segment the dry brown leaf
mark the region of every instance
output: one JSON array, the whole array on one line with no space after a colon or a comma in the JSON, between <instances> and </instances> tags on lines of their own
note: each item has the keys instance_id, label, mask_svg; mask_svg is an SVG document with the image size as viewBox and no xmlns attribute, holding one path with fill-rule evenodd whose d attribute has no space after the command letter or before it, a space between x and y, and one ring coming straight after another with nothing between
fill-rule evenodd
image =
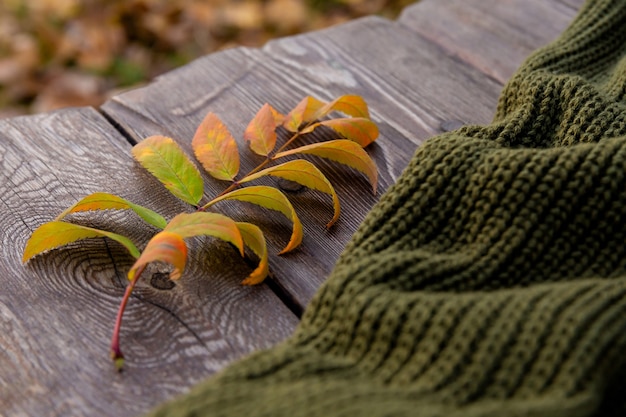
<instances>
[{"instance_id":1,"label":"dry brown leaf","mask_svg":"<svg viewBox=\"0 0 626 417\"><path fill-rule=\"evenodd\" d=\"M297 0L270 0L265 6L265 18L269 24L274 25L280 33L295 31L306 26L307 20L307 9L304 2Z\"/></svg>"},{"instance_id":2,"label":"dry brown leaf","mask_svg":"<svg viewBox=\"0 0 626 417\"><path fill-rule=\"evenodd\" d=\"M95 91L92 98L84 97L85 88L79 87L79 94L70 89L66 98L56 93L59 74L69 70L92 74L96 71L103 85L112 90L162 73L181 65L197 56L240 45L260 46L274 37L322 28L368 13L381 13L391 18L410 0L338 0L331 2L307 2L298 0L110 0L0 0L0 101L4 107L20 108L36 101L34 111L62 106L99 103L103 95L101 91Z\"/></svg>"}]
</instances>

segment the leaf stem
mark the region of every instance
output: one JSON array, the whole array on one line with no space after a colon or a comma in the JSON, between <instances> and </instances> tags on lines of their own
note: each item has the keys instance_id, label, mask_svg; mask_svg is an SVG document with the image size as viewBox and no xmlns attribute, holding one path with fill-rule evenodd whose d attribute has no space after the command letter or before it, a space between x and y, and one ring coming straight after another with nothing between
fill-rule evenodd
<instances>
[{"instance_id":1,"label":"leaf stem","mask_svg":"<svg viewBox=\"0 0 626 417\"><path fill-rule=\"evenodd\" d=\"M111 341L110 352L111 357L114 362L115 367L118 372L122 370L124 363L124 357L119 345L120 336L120 332L123 316L125 309L136 283L140 277L145 268L145 265L138 269L134 277L126 288L123 298L118 309L115 325Z\"/></svg>"},{"instance_id":2,"label":"leaf stem","mask_svg":"<svg viewBox=\"0 0 626 417\"><path fill-rule=\"evenodd\" d=\"M282 151L294 141L301 135L301 131L299 130L293 134L287 141L274 152L274 154L280 153ZM308 125L304 127L308 127Z\"/></svg>"}]
</instances>

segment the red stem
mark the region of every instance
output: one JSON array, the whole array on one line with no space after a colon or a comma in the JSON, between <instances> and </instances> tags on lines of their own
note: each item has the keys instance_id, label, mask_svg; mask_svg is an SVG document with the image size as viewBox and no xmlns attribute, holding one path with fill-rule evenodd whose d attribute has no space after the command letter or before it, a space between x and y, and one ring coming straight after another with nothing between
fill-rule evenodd
<instances>
[{"instance_id":1,"label":"red stem","mask_svg":"<svg viewBox=\"0 0 626 417\"><path fill-rule=\"evenodd\" d=\"M119 345L120 335L120 331L124 312L129 299L135 286L145 268L145 265L138 269L134 277L126 288L124 295L118 310L112 337L111 341L110 354L115 364L116 370L121 371L124 363L124 357Z\"/></svg>"}]
</instances>

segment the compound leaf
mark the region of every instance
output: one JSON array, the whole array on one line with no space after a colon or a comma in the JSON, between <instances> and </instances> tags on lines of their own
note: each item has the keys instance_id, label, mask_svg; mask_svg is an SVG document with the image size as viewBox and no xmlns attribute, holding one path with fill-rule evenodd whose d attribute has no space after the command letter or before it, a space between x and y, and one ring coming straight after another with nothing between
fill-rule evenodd
<instances>
[{"instance_id":1,"label":"compound leaf","mask_svg":"<svg viewBox=\"0 0 626 417\"><path fill-rule=\"evenodd\" d=\"M136 145L132 149L132 153L135 159L161 182L175 196L192 205L197 205L203 195L203 182L198 170L178 145L170 138L158 135L149 137Z\"/></svg>"},{"instance_id":2,"label":"compound leaf","mask_svg":"<svg viewBox=\"0 0 626 417\"><path fill-rule=\"evenodd\" d=\"M280 254L286 253L296 248L301 243L303 235L302 225L293 207L287 198L282 192L275 188L267 186L251 186L235 190L216 198L207 204L205 208L223 200L231 200L231 199L248 202L270 209L278 211L283 214L293 222L293 228L292 235L289 242Z\"/></svg>"},{"instance_id":3,"label":"compound leaf","mask_svg":"<svg viewBox=\"0 0 626 417\"><path fill-rule=\"evenodd\" d=\"M276 143L277 135L275 131L276 127L275 117L272 113L272 110L269 104L265 104L250 122L244 133L244 139L249 142L251 150L259 155L266 156L274 149Z\"/></svg>"},{"instance_id":4,"label":"compound leaf","mask_svg":"<svg viewBox=\"0 0 626 417\"><path fill-rule=\"evenodd\" d=\"M228 242L237 247L241 255L244 256L244 246L242 237L236 224L231 218L218 213L198 212L193 213L182 213L176 216L170 221L165 230L185 238L202 235L212 236Z\"/></svg>"},{"instance_id":5,"label":"compound leaf","mask_svg":"<svg viewBox=\"0 0 626 417\"><path fill-rule=\"evenodd\" d=\"M332 160L351 167L365 174L368 178L372 186L374 194L376 191L378 174L376 165L366 152L362 149L360 145L350 140L343 139L311 144L303 146L276 154L275 159L282 157L301 153L314 155Z\"/></svg>"},{"instance_id":6,"label":"compound leaf","mask_svg":"<svg viewBox=\"0 0 626 417\"><path fill-rule=\"evenodd\" d=\"M139 251L130 239L118 234L97 229L60 221L53 221L44 224L37 228L31 235L25 246L22 262L25 263L33 257L52 249L83 239L99 237L106 237L116 241L124 246L134 258L138 258L140 254Z\"/></svg>"},{"instance_id":7,"label":"compound leaf","mask_svg":"<svg viewBox=\"0 0 626 417\"><path fill-rule=\"evenodd\" d=\"M187 247L182 237L178 234L166 231L162 231L153 236L140 256L128 272L128 279L133 280L138 270L148 264L155 261L167 263L172 265L173 269L169 276L170 279L175 280L180 278L185 267L187 254Z\"/></svg>"},{"instance_id":8,"label":"compound leaf","mask_svg":"<svg viewBox=\"0 0 626 417\"><path fill-rule=\"evenodd\" d=\"M334 213L333 217L327 225L327 227L331 227L337 220L340 214L340 204L336 193L330 182L318 168L310 162L302 159L290 161L263 170L242 179L240 183L251 181L267 175L279 177L296 182L309 188L317 190L332 196L334 208Z\"/></svg>"},{"instance_id":9,"label":"compound leaf","mask_svg":"<svg viewBox=\"0 0 626 417\"><path fill-rule=\"evenodd\" d=\"M96 210L119 209L131 209L144 220L148 223L162 230L167 224L165 219L157 213L149 209L133 203L118 196L112 194L101 192L96 192L85 197L61 213L55 220L60 221L67 215L71 213Z\"/></svg>"},{"instance_id":10,"label":"compound leaf","mask_svg":"<svg viewBox=\"0 0 626 417\"><path fill-rule=\"evenodd\" d=\"M240 160L237 145L235 140L227 128L217 116L213 113L208 113L195 132L192 142L192 146L195 156L209 174L216 179L232 181L238 173L240 165Z\"/></svg>"},{"instance_id":11,"label":"compound leaf","mask_svg":"<svg viewBox=\"0 0 626 417\"><path fill-rule=\"evenodd\" d=\"M315 115L327 104L311 96L308 96L303 99L286 115L283 127L292 132L297 132L301 124L311 122L317 118Z\"/></svg>"},{"instance_id":12,"label":"compound leaf","mask_svg":"<svg viewBox=\"0 0 626 417\"><path fill-rule=\"evenodd\" d=\"M255 270L251 272L249 276L244 280L242 282L243 285L255 285L261 283L267 276L269 272L268 253L265 238L260 228L253 224L245 222L237 222L236 224L240 232L244 242L259 258L259 264Z\"/></svg>"}]
</instances>

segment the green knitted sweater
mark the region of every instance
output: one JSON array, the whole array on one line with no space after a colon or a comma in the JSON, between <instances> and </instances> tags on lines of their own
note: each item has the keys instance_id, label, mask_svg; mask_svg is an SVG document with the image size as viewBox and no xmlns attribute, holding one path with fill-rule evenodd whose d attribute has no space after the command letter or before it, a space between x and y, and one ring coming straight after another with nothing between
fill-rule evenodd
<instances>
[{"instance_id":1,"label":"green knitted sweater","mask_svg":"<svg viewBox=\"0 0 626 417\"><path fill-rule=\"evenodd\" d=\"M401 177L369 214L305 313L301 323L292 338L271 350L254 354L197 387L188 395L155 410L151 416L466 416L626 416L626 1L589 0L569 28L556 41L531 55L504 89L491 126L469 126L430 139L419 149Z\"/></svg>"}]
</instances>

